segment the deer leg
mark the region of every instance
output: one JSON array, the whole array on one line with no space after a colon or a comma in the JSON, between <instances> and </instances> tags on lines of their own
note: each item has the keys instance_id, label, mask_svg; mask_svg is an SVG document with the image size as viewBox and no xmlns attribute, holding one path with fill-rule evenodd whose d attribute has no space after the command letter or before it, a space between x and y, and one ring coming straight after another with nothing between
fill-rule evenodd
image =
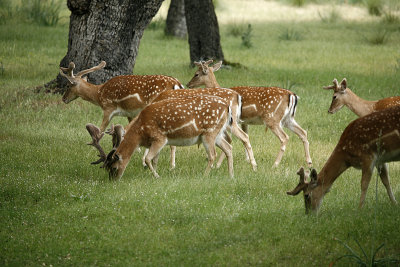
<instances>
[{"instance_id":1,"label":"deer leg","mask_svg":"<svg viewBox=\"0 0 400 267\"><path fill-rule=\"evenodd\" d=\"M394 196L390 185L388 171L388 167L386 163L385 163L381 165L380 168L378 166L378 172L380 169L380 173L379 173L381 180L385 187L387 191L388 195L390 199L393 204L397 204L397 202Z\"/></svg>"},{"instance_id":2,"label":"deer leg","mask_svg":"<svg viewBox=\"0 0 400 267\"><path fill-rule=\"evenodd\" d=\"M221 138L222 139L217 140L216 145L223 151L227 158L228 164L228 170L231 178L232 177L233 179L234 175L233 164L232 147L225 139Z\"/></svg>"},{"instance_id":3,"label":"deer leg","mask_svg":"<svg viewBox=\"0 0 400 267\"><path fill-rule=\"evenodd\" d=\"M248 162L249 161L253 168L253 172L257 170L257 165L254 156L252 148L250 143L249 136L235 124L232 127L232 134L239 138L242 142L245 147L246 150L246 154L249 158Z\"/></svg>"},{"instance_id":4,"label":"deer leg","mask_svg":"<svg viewBox=\"0 0 400 267\"><path fill-rule=\"evenodd\" d=\"M279 124L278 124L271 127L270 127L272 132L278 137L281 143L281 145L280 150L276 159L273 166L276 167L278 166L281 160L286 149L286 146L288 142L289 138L289 137L283 130Z\"/></svg>"},{"instance_id":5,"label":"deer leg","mask_svg":"<svg viewBox=\"0 0 400 267\"><path fill-rule=\"evenodd\" d=\"M175 158L176 150L176 146L170 146L170 168L171 170L175 168Z\"/></svg>"},{"instance_id":6,"label":"deer leg","mask_svg":"<svg viewBox=\"0 0 400 267\"><path fill-rule=\"evenodd\" d=\"M145 159L149 151L149 150L150 149L146 148L143 155L142 160L142 164L144 168L147 168L147 163L146 165Z\"/></svg>"},{"instance_id":7,"label":"deer leg","mask_svg":"<svg viewBox=\"0 0 400 267\"><path fill-rule=\"evenodd\" d=\"M291 119L287 126L288 130L289 129L293 132L302 140L304 147L306 160L309 168L310 167L312 166L312 161L310 155L309 148L309 144L306 131L300 127L294 119Z\"/></svg>"},{"instance_id":8,"label":"deer leg","mask_svg":"<svg viewBox=\"0 0 400 267\"><path fill-rule=\"evenodd\" d=\"M373 162L363 162L362 172L361 187L361 194L360 199L359 208L362 208L363 207L366 196L367 191L372 175L373 168L372 163Z\"/></svg>"},{"instance_id":9,"label":"deer leg","mask_svg":"<svg viewBox=\"0 0 400 267\"><path fill-rule=\"evenodd\" d=\"M224 160L226 155L224 154L226 153L221 153L216 165L217 169L218 168L222 165L223 160ZM230 136L227 132L226 130L224 133L224 137L226 141L230 144L232 143L232 140Z\"/></svg>"},{"instance_id":10,"label":"deer leg","mask_svg":"<svg viewBox=\"0 0 400 267\"><path fill-rule=\"evenodd\" d=\"M103 117L102 122L100 128L100 129L103 133L106 129L106 128L111 120L112 116L112 110L106 109L104 109L103 113Z\"/></svg>"},{"instance_id":11,"label":"deer leg","mask_svg":"<svg viewBox=\"0 0 400 267\"><path fill-rule=\"evenodd\" d=\"M243 131L244 132L248 135L248 124L241 124L241 128ZM246 161L250 162L250 157L249 157L247 149L245 149L246 157Z\"/></svg>"},{"instance_id":12,"label":"deer leg","mask_svg":"<svg viewBox=\"0 0 400 267\"><path fill-rule=\"evenodd\" d=\"M152 172L155 177L158 178L159 178L159 176L152 164L152 162L153 158L157 157L161 150L165 145L167 141L168 140L157 140L152 143L149 149L149 151L145 158L145 160L146 164Z\"/></svg>"},{"instance_id":13,"label":"deer leg","mask_svg":"<svg viewBox=\"0 0 400 267\"><path fill-rule=\"evenodd\" d=\"M202 139L203 145L206 151L208 158L208 164L205 171L205 175L208 175L212 167L216 157L215 143L215 139L210 136L203 136Z\"/></svg>"}]
</instances>

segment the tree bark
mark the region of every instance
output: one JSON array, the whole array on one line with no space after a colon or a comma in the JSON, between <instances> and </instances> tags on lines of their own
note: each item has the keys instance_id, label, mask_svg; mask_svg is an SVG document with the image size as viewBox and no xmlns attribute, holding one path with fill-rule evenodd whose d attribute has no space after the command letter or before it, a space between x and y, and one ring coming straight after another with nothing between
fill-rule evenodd
<instances>
[{"instance_id":1,"label":"tree bark","mask_svg":"<svg viewBox=\"0 0 400 267\"><path fill-rule=\"evenodd\" d=\"M220 41L219 27L212 0L204 0L198 1L188 0L184 0L187 28L189 37L190 55L191 64L195 61L212 59L215 60L224 60L224 57Z\"/></svg>"},{"instance_id":2,"label":"tree bark","mask_svg":"<svg viewBox=\"0 0 400 267\"><path fill-rule=\"evenodd\" d=\"M163 0L110 0L106 1L100 0L68 0L67 4L71 12L69 29L68 50L66 55L60 62L60 67L67 67L72 60L75 63L77 71L97 65L104 59L107 64L104 70L91 73L88 76L90 82L98 84L103 83L110 78L118 75L131 74L134 67L140 41L144 30L159 9ZM68 81L59 74L55 81L57 87L62 89L58 92L64 92Z\"/></svg>"},{"instance_id":3,"label":"tree bark","mask_svg":"<svg viewBox=\"0 0 400 267\"><path fill-rule=\"evenodd\" d=\"M166 22L165 34L170 35L180 38L186 38L187 34L187 30L185 14L184 0L171 0L170 7L169 6Z\"/></svg>"}]
</instances>

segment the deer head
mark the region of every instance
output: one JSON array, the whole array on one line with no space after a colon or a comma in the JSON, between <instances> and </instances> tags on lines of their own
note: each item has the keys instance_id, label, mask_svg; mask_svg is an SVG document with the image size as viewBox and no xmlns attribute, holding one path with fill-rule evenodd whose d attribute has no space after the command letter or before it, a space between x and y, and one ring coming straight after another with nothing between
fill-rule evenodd
<instances>
[{"instance_id":1,"label":"deer head","mask_svg":"<svg viewBox=\"0 0 400 267\"><path fill-rule=\"evenodd\" d=\"M302 190L303 192L305 206L306 212L307 215L312 209L314 211L318 209L316 205L315 201L313 201L313 191L317 186L317 173L315 169L312 169L310 173L310 171L305 171L303 167L301 167L297 173L299 176L299 183L292 191L288 191L287 194L293 196L298 195ZM311 179L310 181L306 181L309 176Z\"/></svg>"},{"instance_id":2,"label":"deer head","mask_svg":"<svg viewBox=\"0 0 400 267\"><path fill-rule=\"evenodd\" d=\"M339 85L337 79L333 79L333 85L323 87L324 89L329 90L333 90L334 92L332 100L331 105L328 111L331 115L332 114L338 111L345 105L345 101L347 96L347 90L346 92L347 86L347 82L346 78L344 78Z\"/></svg>"},{"instance_id":3,"label":"deer head","mask_svg":"<svg viewBox=\"0 0 400 267\"><path fill-rule=\"evenodd\" d=\"M73 72L75 68L75 64L71 61L68 67L69 68L60 67L60 75L66 78L67 78L70 83L70 86L64 94L63 96L63 100L65 103L69 103L77 98L81 95L80 91L81 87L88 87L93 86L93 85L87 82L87 78L82 76L87 74L103 68L106 66L106 62L103 60L100 64L94 67L78 72L75 76Z\"/></svg>"},{"instance_id":4,"label":"deer head","mask_svg":"<svg viewBox=\"0 0 400 267\"><path fill-rule=\"evenodd\" d=\"M210 60L206 61L194 62L195 65L198 66L198 70L195 72L194 76L189 82L187 85L190 88L198 87L199 86L204 85L207 87L221 87L215 85L216 81L214 74L215 71L219 70L222 64L222 61L221 61L217 63L212 66L208 66L213 62L213 60Z\"/></svg>"},{"instance_id":5,"label":"deer head","mask_svg":"<svg viewBox=\"0 0 400 267\"><path fill-rule=\"evenodd\" d=\"M106 133L112 135L112 139L113 147L111 151L106 155L103 149L99 143L100 140L104 135L98 127L90 123L86 125L86 129L87 129L92 138L92 143L87 144L94 146L99 152L99 159L91 164L98 164L104 162L102 166L109 172L110 179L116 177L118 173L117 174L118 167L114 166L119 162L120 158L115 152L119 146L123 139L125 131L122 125L112 125L110 129Z\"/></svg>"}]
</instances>

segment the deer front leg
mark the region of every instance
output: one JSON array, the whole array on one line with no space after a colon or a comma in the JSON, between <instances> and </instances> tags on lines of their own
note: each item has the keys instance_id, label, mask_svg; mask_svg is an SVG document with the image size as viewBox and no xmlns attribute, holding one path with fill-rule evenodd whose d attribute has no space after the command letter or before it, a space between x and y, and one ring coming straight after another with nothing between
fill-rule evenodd
<instances>
[{"instance_id":1,"label":"deer front leg","mask_svg":"<svg viewBox=\"0 0 400 267\"><path fill-rule=\"evenodd\" d=\"M226 153L221 153L216 165L216 168L220 168L220 167L222 164L223 160L224 160L226 155L224 154ZM224 137L226 141L230 144L232 143L232 140L230 136L227 132L228 131L224 131Z\"/></svg>"},{"instance_id":2,"label":"deer front leg","mask_svg":"<svg viewBox=\"0 0 400 267\"><path fill-rule=\"evenodd\" d=\"M373 166L371 161L367 161L369 162L363 162L362 172L361 187L361 194L360 199L359 208L362 208L364 204L368 187L372 176Z\"/></svg>"},{"instance_id":3,"label":"deer front leg","mask_svg":"<svg viewBox=\"0 0 400 267\"><path fill-rule=\"evenodd\" d=\"M176 146L170 146L170 168L171 170L175 169L175 160L176 150Z\"/></svg>"},{"instance_id":4,"label":"deer front leg","mask_svg":"<svg viewBox=\"0 0 400 267\"><path fill-rule=\"evenodd\" d=\"M215 142L215 138L214 138L210 136L203 136L202 139L203 145L206 151L208 158L208 164L205 171L205 175L208 175L210 171L213 166L213 162L214 162L216 157Z\"/></svg>"},{"instance_id":5,"label":"deer front leg","mask_svg":"<svg viewBox=\"0 0 400 267\"><path fill-rule=\"evenodd\" d=\"M270 127L272 132L278 137L281 143L281 145L280 150L276 159L274 163L273 167L277 167L280 163L286 148L287 142L288 144L289 137L283 130L279 124Z\"/></svg>"},{"instance_id":6,"label":"deer front leg","mask_svg":"<svg viewBox=\"0 0 400 267\"><path fill-rule=\"evenodd\" d=\"M102 122L100 128L101 131L104 132L110 121L112 117L112 110L110 109L104 109L103 112L103 117Z\"/></svg>"},{"instance_id":7,"label":"deer front leg","mask_svg":"<svg viewBox=\"0 0 400 267\"><path fill-rule=\"evenodd\" d=\"M386 163L383 164L377 168L380 173L379 173L381 180L385 187L387 191L387 193L392 203L393 204L397 204L397 202L392 191L390 184L388 172L388 167Z\"/></svg>"},{"instance_id":8,"label":"deer front leg","mask_svg":"<svg viewBox=\"0 0 400 267\"><path fill-rule=\"evenodd\" d=\"M234 176L233 164L232 147L226 140L221 138L220 140L217 140L216 145L223 151L227 158L228 164L228 170L231 178L235 177Z\"/></svg>"},{"instance_id":9,"label":"deer front leg","mask_svg":"<svg viewBox=\"0 0 400 267\"><path fill-rule=\"evenodd\" d=\"M248 163L249 161L252 166L254 172L255 171L257 170L257 164L255 160L252 148L250 143L249 136L242 130L236 125L233 125L232 128L232 134L239 138L242 142L245 147L246 151L246 155L248 158Z\"/></svg>"},{"instance_id":10,"label":"deer front leg","mask_svg":"<svg viewBox=\"0 0 400 267\"><path fill-rule=\"evenodd\" d=\"M167 140L157 140L152 143L150 148L149 149L148 153L145 157L145 162L146 164L152 172L155 177L158 178L160 177L153 166L152 161L160 152L167 142Z\"/></svg>"}]
</instances>

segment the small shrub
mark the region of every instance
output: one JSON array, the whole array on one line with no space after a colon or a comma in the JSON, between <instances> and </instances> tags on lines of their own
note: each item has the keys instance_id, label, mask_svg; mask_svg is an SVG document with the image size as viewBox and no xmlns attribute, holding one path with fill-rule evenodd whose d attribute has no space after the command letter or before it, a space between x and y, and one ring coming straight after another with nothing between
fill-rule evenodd
<instances>
[{"instance_id":1,"label":"small shrub","mask_svg":"<svg viewBox=\"0 0 400 267\"><path fill-rule=\"evenodd\" d=\"M400 18L393 12L389 10L390 11L385 12L382 18L382 22L388 24L396 24L400 23Z\"/></svg>"},{"instance_id":2,"label":"small shrub","mask_svg":"<svg viewBox=\"0 0 400 267\"><path fill-rule=\"evenodd\" d=\"M384 29L379 29L373 33L369 36L365 37L365 40L369 43L373 45L382 45L386 43L387 43L388 40L390 35L390 32Z\"/></svg>"},{"instance_id":3,"label":"small shrub","mask_svg":"<svg viewBox=\"0 0 400 267\"><path fill-rule=\"evenodd\" d=\"M319 11L318 13L320 17L322 22L327 23L335 23L341 19L341 16L339 12L334 8L333 8L326 14L321 14Z\"/></svg>"},{"instance_id":4,"label":"small shrub","mask_svg":"<svg viewBox=\"0 0 400 267\"><path fill-rule=\"evenodd\" d=\"M279 39L285 41L297 41L302 40L302 36L300 32L299 32L294 29L290 28L285 28L282 33L279 35Z\"/></svg>"},{"instance_id":5,"label":"small shrub","mask_svg":"<svg viewBox=\"0 0 400 267\"><path fill-rule=\"evenodd\" d=\"M49 1L47 0L33 0L28 2L28 4L22 8L22 12L26 15L28 19L39 25L48 26L54 26L58 24L60 17L61 5L62 1L54 0Z\"/></svg>"},{"instance_id":6,"label":"small shrub","mask_svg":"<svg viewBox=\"0 0 400 267\"><path fill-rule=\"evenodd\" d=\"M251 40L252 36L252 29L251 24L248 24L247 30L243 33L241 37L242 39L242 45L247 48L251 48L253 45Z\"/></svg>"},{"instance_id":7,"label":"small shrub","mask_svg":"<svg viewBox=\"0 0 400 267\"><path fill-rule=\"evenodd\" d=\"M367 6L368 11L370 15L380 16L382 14L382 10L383 6L382 0L366 0L366 2L365 2Z\"/></svg>"},{"instance_id":8,"label":"small shrub","mask_svg":"<svg viewBox=\"0 0 400 267\"><path fill-rule=\"evenodd\" d=\"M164 29L165 27L165 19L161 17L157 18L156 18L151 21L148 26L147 29L152 30L157 30Z\"/></svg>"},{"instance_id":9,"label":"small shrub","mask_svg":"<svg viewBox=\"0 0 400 267\"><path fill-rule=\"evenodd\" d=\"M305 5L306 1L307 0L291 0L292 4L293 5L299 7L301 7Z\"/></svg>"},{"instance_id":10,"label":"small shrub","mask_svg":"<svg viewBox=\"0 0 400 267\"><path fill-rule=\"evenodd\" d=\"M234 37L238 37L243 35L245 31L245 29L244 25L242 25L234 23L235 24L230 24L228 27L228 34Z\"/></svg>"}]
</instances>

